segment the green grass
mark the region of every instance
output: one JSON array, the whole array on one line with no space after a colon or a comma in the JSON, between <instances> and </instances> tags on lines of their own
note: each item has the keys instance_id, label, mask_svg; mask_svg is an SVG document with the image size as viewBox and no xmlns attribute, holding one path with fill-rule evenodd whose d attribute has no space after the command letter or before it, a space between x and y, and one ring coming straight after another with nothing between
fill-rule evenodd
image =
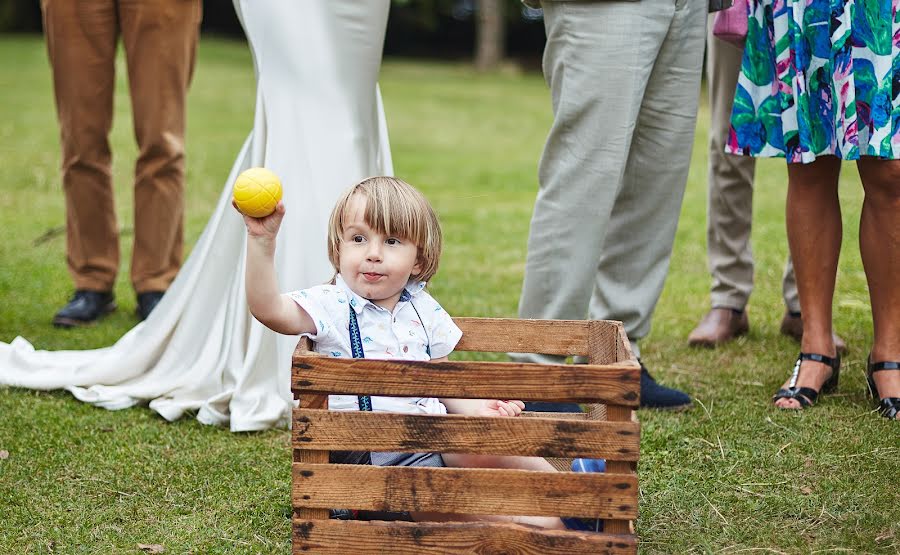
<instances>
[{"instance_id":1,"label":"green grass","mask_svg":"<svg viewBox=\"0 0 900 555\"><path fill-rule=\"evenodd\" d=\"M864 395L863 361L872 337L868 299L856 242L861 191L853 166L846 167L841 192L845 215L845 237L835 303L836 328L850 343L838 395L826 396L815 409L798 413L774 411L768 400L789 372L798 347L778 334L781 271L787 250L783 223L784 161L762 161L757 174L755 216L756 289L750 305L751 334L718 350L688 350L685 337L707 308L709 283L705 252L706 110L704 101L669 279L656 313L652 334L642 343L645 361L659 379L694 394L697 407L684 414L642 413L641 505L638 532L645 552L809 552L896 553L900 548L900 428L873 414ZM168 553L287 553L289 548L289 456L286 430L241 435L201 425L189 418L169 424L144 407L112 413L77 402L67 393L0 388L0 464L0 553L139 553L137 544L162 544ZM514 316L521 284L527 231L536 187L536 165L551 118L548 91L538 74L477 75L464 65L387 60L382 82L397 174L423 189L441 214L448 242L433 292L453 315ZM0 38L0 342L22 335L45 350L107 346L135 324L133 295L127 277L130 237L124 237L122 274L116 288L121 310L94 328L62 332L48 325L53 312L67 299L71 285L64 265L64 236L57 234L38 244L37 239L65 224L59 177L58 133L45 51L39 37ZM245 44L204 38L190 98L188 147L187 238L192 245L201 231L251 124L254 98L252 63ZM131 229L130 179L135 155L124 72L120 64L113 142L120 226Z\"/></svg>"}]
</instances>

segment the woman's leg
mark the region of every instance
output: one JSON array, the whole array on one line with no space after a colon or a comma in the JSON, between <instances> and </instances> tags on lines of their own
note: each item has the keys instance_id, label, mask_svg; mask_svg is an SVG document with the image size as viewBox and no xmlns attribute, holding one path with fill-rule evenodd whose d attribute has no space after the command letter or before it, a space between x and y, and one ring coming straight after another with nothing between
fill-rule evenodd
<instances>
[{"instance_id":1,"label":"woman's leg","mask_svg":"<svg viewBox=\"0 0 900 555\"><path fill-rule=\"evenodd\" d=\"M837 194L840 160L832 156L824 156L809 164L788 164L788 188L786 208L787 235L794 266L803 320L802 352L820 354L831 357L836 355L832 331L832 305L836 274L842 236L842 225L839 200ZM802 363L796 386L811 388L818 391L831 374L831 368L819 362L806 360ZM796 409L802 408L798 400L784 398L774 401L779 408Z\"/></svg>"},{"instance_id":2,"label":"woman's leg","mask_svg":"<svg viewBox=\"0 0 900 555\"><path fill-rule=\"evenodd\" d=\"M865 193L860 223L860 250L868 282L874 329L874 340L871 352L872 361L900 361L900 160L883 160L864 156L857 162ZM900 372L883 371L874 373L874 378L880 397L900 397Z\"/></svg>"}]
</instances>

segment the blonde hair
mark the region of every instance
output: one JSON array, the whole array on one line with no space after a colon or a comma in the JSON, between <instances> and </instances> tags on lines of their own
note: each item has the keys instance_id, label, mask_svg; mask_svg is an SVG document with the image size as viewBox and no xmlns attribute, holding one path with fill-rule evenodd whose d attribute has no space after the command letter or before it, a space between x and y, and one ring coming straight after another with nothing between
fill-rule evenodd
<instances>
[{"instance_id":1,"label":"blonde hair","mask_svg":"<svg viewBox=\"0 0 900 555\"><path fill-rule=\"evenodd\" d=\"M429 281L437 271L442 248L442 233L438 219L431 205L421 193L409 184L395 177L379 176L368 178L346 190L338 200L331 214L328 231L328 256L336 272L339 272L339 252L344 226L345 213L352 197L360 194L366 201L364 220L366 224L379 233L414 242L418 249L418 261L422 270L414 278L420 281Z\"/></svg>"}]
</instances>

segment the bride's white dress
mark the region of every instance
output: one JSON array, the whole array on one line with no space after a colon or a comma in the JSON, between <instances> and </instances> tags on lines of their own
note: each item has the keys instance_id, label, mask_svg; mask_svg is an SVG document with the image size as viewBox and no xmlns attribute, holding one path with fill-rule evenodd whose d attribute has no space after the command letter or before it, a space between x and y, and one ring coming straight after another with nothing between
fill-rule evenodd
<instances>
[{"instance_id":1,"label":"bride's white dress","mask_svg":"<svg viewBox=\"0 0 900 555\"><path fill-rule=\"evenodd\" d=\"M259 430L287 424L292 404L289 386L290 360L297 337L278 336L254 320L247 310L243 275L247 231L240 217L230 205L231 185L238 174L248 167L265 166L282 177L287 214L279 234L276 264L281 287L289 291L327 282L333 272L326 255L326 223L339 192L366 176L392 173L389 143L377 85L389 0L318 0L307 2L272 0L234 0L253 54L258 86L254 126L233 167L212 216L178 276L152 315L108 348L82 351L39 351L19 336L10 344L0 343L0 384L39 389L67 389L78 399L109 409L121 409L145 402L167 420L174 420L191 410L202 423L229 426L234 431ZM190 150L202 150L203 144L191 144Z\"/></svg>"}]
</instances>

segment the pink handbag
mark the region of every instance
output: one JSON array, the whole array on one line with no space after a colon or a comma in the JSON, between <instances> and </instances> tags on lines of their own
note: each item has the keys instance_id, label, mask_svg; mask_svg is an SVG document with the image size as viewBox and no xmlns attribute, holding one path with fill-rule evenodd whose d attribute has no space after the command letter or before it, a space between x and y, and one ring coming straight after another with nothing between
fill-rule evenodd
<instances>
[{"instance_id":1,"label":"pink handbag","mask_svg":"<svg viewBox=\"0 0 900 555\"><path fill-rule=\"evenodd\" d=\"M715 14L713 25L713 35L717 38L733 44L743 49L748 30L749 9L748 0L734 0L732 6Z\"/></svg>"}]
</instances>

